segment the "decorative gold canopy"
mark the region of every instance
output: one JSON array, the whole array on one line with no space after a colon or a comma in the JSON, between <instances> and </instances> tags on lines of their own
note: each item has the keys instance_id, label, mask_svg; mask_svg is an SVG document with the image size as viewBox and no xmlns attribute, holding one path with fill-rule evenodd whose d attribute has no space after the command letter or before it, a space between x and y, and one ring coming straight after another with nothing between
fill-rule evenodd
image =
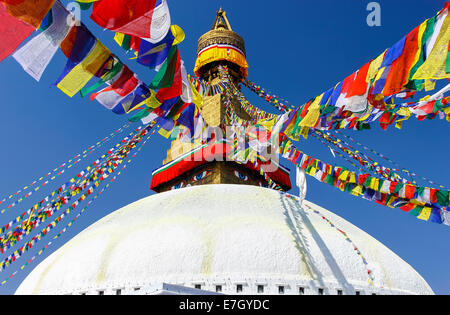
<instances>
[{"instance_id":1,"label":"decorative gold canopy","mask_svg":"<svg viewBox=\"0 0 450 315\"><path fill-rule=\"evenodd\" d=\"M246 59L245 43L243 38L237 33L233 31L226 15L226 12L221 9L216 13L216 18L210 31L200 37L198 41L197 55L198 55L194 71L199 78L202 74L205 66L217 61L227 61L239 67L242 76L246 77L248 74L248 65Z\"/></svg>"},{"instance_id":2,"label":"decorative gold canopy","mask_svg":"<svg viewBox=\"0 0 450 315\"><path fill-rule=\"evenodd\" d=\"M225 10L224 12L221 7L217 14L216 19L210 31L206 33L199 38L198 43L197 54L202 50L207 47L216 44L224 44L233 45L244 53L244 55L246 54L245 49L245 43L243 38L237 33L233 31L227 18Z\"/></svg>"}]
</instances>

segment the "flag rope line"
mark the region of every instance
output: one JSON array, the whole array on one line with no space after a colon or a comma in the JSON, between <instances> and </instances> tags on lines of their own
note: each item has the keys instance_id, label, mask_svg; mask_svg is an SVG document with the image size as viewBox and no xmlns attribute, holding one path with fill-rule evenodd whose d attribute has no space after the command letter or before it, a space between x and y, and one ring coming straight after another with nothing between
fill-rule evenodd
<instances>
[{"instance_id":1,"label":"flag rope line","mask_svg":"<svg viewBox=\"0 0 450 315\"><path fill-rule=\"evenodd\" d=\"M350 157L356 161L361 165L367 170L373 173L374 175L382 177L382 178L400 182L410 184L411 182L403 178L392 170L392 169L384 166L380 166L377 162L374 161L369 157L357 151L353 151L343 145L344 142L336 137L330 135L320 131L316 130L311 136L322 139ZM335 140L331 139L334 138ZM362 170L361 168L358 169Z\"/></svg>"},{"instance_id":2,"label":"flag rope line","mask_svg":"<svg viewBox=\"0 0 450 315\"><path fill-rule=\"evenodd\" d=\"M55 236L52 238L55 240L61 237L75 222L92 204L107 188L109 188L110 184L116 180L118 176L120 176L122 172L132 160L141 150L146 143L151 137L154 133L155 129L151 134L147 136L146 140L141 144L141 146L133 156L127 162L123 167L113 178L110 183L109 183L99 191L95 197L89 201L87 205ZM46 245L24 264L20 268L14 272L7 278L0 283L0 287L4 285L11 279L20 271L24 269L29 265L47 249L53 244L53 241L49 241ZM51 229L57 225L52 225Z\"/></svg>"},{"instance_id":3,"label":"flag rope line","mask_svg":"<svg viewBox=\"0 0 450 315\"><path fill-rule=\"evenodd\" d=\"M448 190L446 187L434 181L432 181L422 176L417 175L415 172L410 171L405 168L402 168L399 164L388 158L382 154L377 152L358 142L351 137L346 135L340 130L336 129L337 130L331 130L342 135L346 138L351 140L361 146L366 150L373 153L387 161L397 166L398 170L380 165L375 165L374 167L387 175L389 175L385 172L383 172L383 169L388 170L398 178L392 180L398 181L399 177L405 184L406 179L395 173L401 171L408 175L411 179L411 183L417 184L415 180L411 177L419 177L424 180L430 184L435 185L442 189ZM275 106L280 103L271 102L272 98L267 98L263 97L265 100ZM278 106L277 108L286 112L289 110L285 107L279 108ZM243 82L245 86L246 84L251 85L250 81L246 80L249 82ZM317 131L323 134L323 131L317 130ZM257 91L256 89L252 89L253 92ZM374 160L368 157L370 161ZM343 151L348 154L345 150ZM345 159L349 162L349 160ZM355 165L353 163L350 164Z\"/></svg>"},{"instance_id":4,"label":"flag rope line","mask_svg":"<svg viewBox=\"0 0 450 315\"><path fill-rule=\"evenodd\" d=\"M31 196L32 194L48 184L59 176L63 175L65 171L69 169L80 162L85 158L96 150L101 147L107 142L123 131L130 126L128 123L111 134L82 152L83 153L78 154L67 162L63 163L52 171L34 181L29 185L25 187L6 198L0 201L0 205L13 197L17 197L18 199L4 209L0 210L0 214L3 214L6 210L11 208L20 203L25 199ZM24 196L19 199L19 194L31 188L44 179L49 177L54 172L59 171L58 173L42 184L38 186Z\"/></svg>"},{"instance_id":5,"label":"flag rope line","mask_svg":"<svg viewBox=\"0 0 450 315\"><path fill-rule=\"evenodd\" d=\"M407 174L411 177L415 177L420 178L430 184L439 186L439 188L449 190L447 187L420 175L410 171L408 169L404 168L399 164L393 160L383 154L378 152L371 148L359 142L352 137L345 134L338 130L335 130L335 132L341 135L345 138L349 140L363 148L365 150L372 153L385 160L386 160L399 168L393 170L397 171L401 171ZM414 179L412 179L412 180L414 184Z\"/></svg>"},{"instance_id":6,"label":"flag rope line","mask_svg":"<svg viewBox=\"0 0 450 315\"><path fill-rule=\"evenodd\" d=\"M66 184L57 189L53 194L59 192L53 200L38 211L33 215L31 214L43 204L43 201L37 204L17 218L1 228L2 233L4 233L13 227L14 221L19 222L28 214L34 218L32 226L34 230L36 221L51 215L56 211L58 211L61 206L66 204L70 199L86 189L89 184L97 178L95 174L100 172L100 176L105 171L101 170L107 165L109 166L111 162L111 158L118 153L114 153L120 151L127 145L125 144L121 146L119 142L114 149L110 149L107 154L98 159L92 164L94 168L89 167L71 179L68 183L75 182L75 183L66 188ZM7 233L6 235L2 235L0 238L1 243L0 252L4 249L5 242L7 242L12 238L21 236L28 229L30 225L24 225L25 220L23 222ZM129 139L126 137L120 142L122 143ZM44 200L48 200L51 196L47 196ZM108 159L104 162L100 162L104 159ZM85 180L89 175L89 180ZM135 130L141 130L141 127ZM129 136L133 135L133 131ZM74 181L78 178L77 182Z\"/></svg>"}]
</instances>

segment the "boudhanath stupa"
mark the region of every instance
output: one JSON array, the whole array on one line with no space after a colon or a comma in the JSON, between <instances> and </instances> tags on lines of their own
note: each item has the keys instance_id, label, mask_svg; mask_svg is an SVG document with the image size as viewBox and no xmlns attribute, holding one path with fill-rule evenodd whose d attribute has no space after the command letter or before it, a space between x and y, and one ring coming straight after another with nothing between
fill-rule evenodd
<instances>
[{"instance_id":1,"label":"boudhanath stupa","mask_svg":"<svg viewBox=\"0 0 450 315\"><path fill-rule=\"evenodd\" d=\"M433 294L432 290L418 272L388 248L362 230L333 213L305 199L306 181L300 181L300 196L295 197L285 193L291 189L290 170L280 164L276 171L267 174L282 190L273 190L252 163L239 163L223 159L230 145L225 141L217 141L206 146L175 139L161 168L153 172L151 187L157 193L118 210L103 218L83 231L43 261L30 273L17 290L15 294L101 295L140 294L158 295L162 294L305 295L352 295ZM211 30L199 38L195 75L212 84L217 81L219 68L225 66L231 79L237 82L248 74L244 39L232 29L225 13L220 9ZM225 118L225 107L221 94L206 96L200 111L209 126L219 126ZM233 105L236 113L243 120L249 119L236 101Z\"/></svg>"}]
</instances>

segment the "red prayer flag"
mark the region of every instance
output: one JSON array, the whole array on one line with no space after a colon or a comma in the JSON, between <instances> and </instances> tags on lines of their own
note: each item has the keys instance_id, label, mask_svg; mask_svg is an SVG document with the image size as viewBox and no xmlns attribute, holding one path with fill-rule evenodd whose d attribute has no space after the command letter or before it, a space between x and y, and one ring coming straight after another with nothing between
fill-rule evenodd
<instances>
[{"instance_id":1,"label":"red prayer flag","mask_svg":"<svg viewBox=\"0 0 450 315\"><path fill-rule=\"evenodd\" d=\"M438 189L431 188L430 191L430 201L433 203L437 203L437 197L436 192L437 194Z\"/></svg>"},{"instance_id":2,"label":"red prayer flag","mask_svg":"<svg viewBox=\"0 0 450 315\"><path fill-rule=\"evenodd\" d=\"M354 96L364 95L366 93L368 84L366 81L367 76L368 72L371 62L369 62L363 66L358 72L354 81L347 93L346 98L348 98Z\"/></svg>"},{"instance_id":3,"label":"red prayer flag","mask_svg":"<svg viewBox=\"0 0 450 315\"><path fill-rule=\"evenodd\" d=\"M126 96L134 90L138 84L139 80L136 78L135 73L130 70L127 66L124 66L120 77L109 86L96 93L91 94L91 101L95 99L99 95L103 93L108 92L114 91L116 93L120 96Z\"/></svg>"},{"instance_id":4,"label":"red prayer flag","mask_svg":"<svg viewBox=\"0 0 450 315\"><path fill-rule=\"evenodd\" d=\"M1 61L14 52L19 45L28 37L31 35L35 28L10 15L7 10L4 3L0 3L0 61Z\"/></svg>"},{"instance_id":5,"label":"red prayer flag","mask_svg":"<svg viewBox=\"0 0 450 315\"><path fill-rule=\"evenodd\" d=\"M182 93L182 83L181 64L181 60L178 49L177 51L177 56L175 72L174 74L172 86L167 88L163 88L159 89L156 95L156 98L162 103L166 100L167 100L180 96Z\"/></svg>"},{"instance_id":6,"label":"red prayer flag","mask_svg":"<svg viewBox=\"0 0 450 315\"><path fill-rule=\"evenodd\" d=\"M34 26L37 29L44 18L52 7L55 0L0 0L0 1L4 3L7 10L10 15L15 17L30 25Z\"/></svg>"},{"instance_id":7,"label":"red prayer flag","mask_svg":"<svg viewBox=\"0 0 450 315\"><path fill-rule=\"evenodd\" d=\"M345 79L344 80L342 85L341 94L348 94L350 91L355 80L355 74L357 73L353 73Z\"/></svg>"},{"instance_id":8,"label":"red prayer flag","mask_svg":"<svg viewBox=\"0 0 450 315\"><path fill-rule=\"evenodd\" d=\"M305 117L308 112L309 106L311 105L312 101L309 101L309 102L305 104L300 114L300 117L303 118ZM298 112L298 109L297 110Z\"/></svg>"},{"instance_id":9,"label":"red prayer flag","mask_svg":"<svg viewBox=\"0 0 450 315\"><path fill-rule=\"evenodd\" d=\"M405 185L405 198L408 199L413 199L414 197L415 190L415 186L411 185Z\"/></svg>"},{"instance_id":10,"label":"red prayer flag","mask_svg":"<svg viewBox=\"0 0 450 315\"><path fill-rule=\"evenodd\" d=\"M147 0L143 1L135 0L104 0L100 1L94 2L91 17L92 20L102 27L124 34L136 36L142 38L151 38L150 33L153 13L156 4L156 0Z\"/></svg>"},{"instance_id":11,"label":"red prayer flag","mask_svg":"<svg viewBox=\"0 0 450 315\"><path fill-rule=\"evenodd\" d=\"M405 205L400 207L401 210L405 212L409 212L410 211L416 207L416 205L411 203L409 203Z\"/></svg>"},{"instance_id":12,"label":"red prayer flag","mask_svg":"<svg viewBox=\"0 0 450 315\"><path fill-rule=\"evenodd\" d=\"M403 86L407 84L411 68L413 65L418 47L418 38L419 26L407 35L405 41L405 45L401 56L395 60L392 64L387 77L383 91L383 96L388 96L399 93L403 90Z\"/></svg>"}]
</instances>

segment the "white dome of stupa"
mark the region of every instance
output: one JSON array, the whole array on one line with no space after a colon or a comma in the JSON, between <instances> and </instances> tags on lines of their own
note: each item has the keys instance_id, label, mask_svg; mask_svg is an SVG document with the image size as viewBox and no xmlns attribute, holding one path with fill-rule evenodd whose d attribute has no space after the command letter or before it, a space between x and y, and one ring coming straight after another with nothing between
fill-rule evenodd
<instances>
[{"instance_id":1,"label":"white dome of stupa","mask_svg":"<svg viewBox=\"0 0 450 315\"><path fill-rule=\"evenodd\" d=\"M229 294L433 294L431 288L413 268L382 244L363 231L336 215L308 201L301 206L298 202L276 191L255 186L235 185L204 185L175 190L150 196L116 211L92 225L56 251L36 267L18 288L16 294L124 294L155 292L163 283ZM369 283L369 275L373 280L373 284Z\"/></svg>"}]
</instances>

